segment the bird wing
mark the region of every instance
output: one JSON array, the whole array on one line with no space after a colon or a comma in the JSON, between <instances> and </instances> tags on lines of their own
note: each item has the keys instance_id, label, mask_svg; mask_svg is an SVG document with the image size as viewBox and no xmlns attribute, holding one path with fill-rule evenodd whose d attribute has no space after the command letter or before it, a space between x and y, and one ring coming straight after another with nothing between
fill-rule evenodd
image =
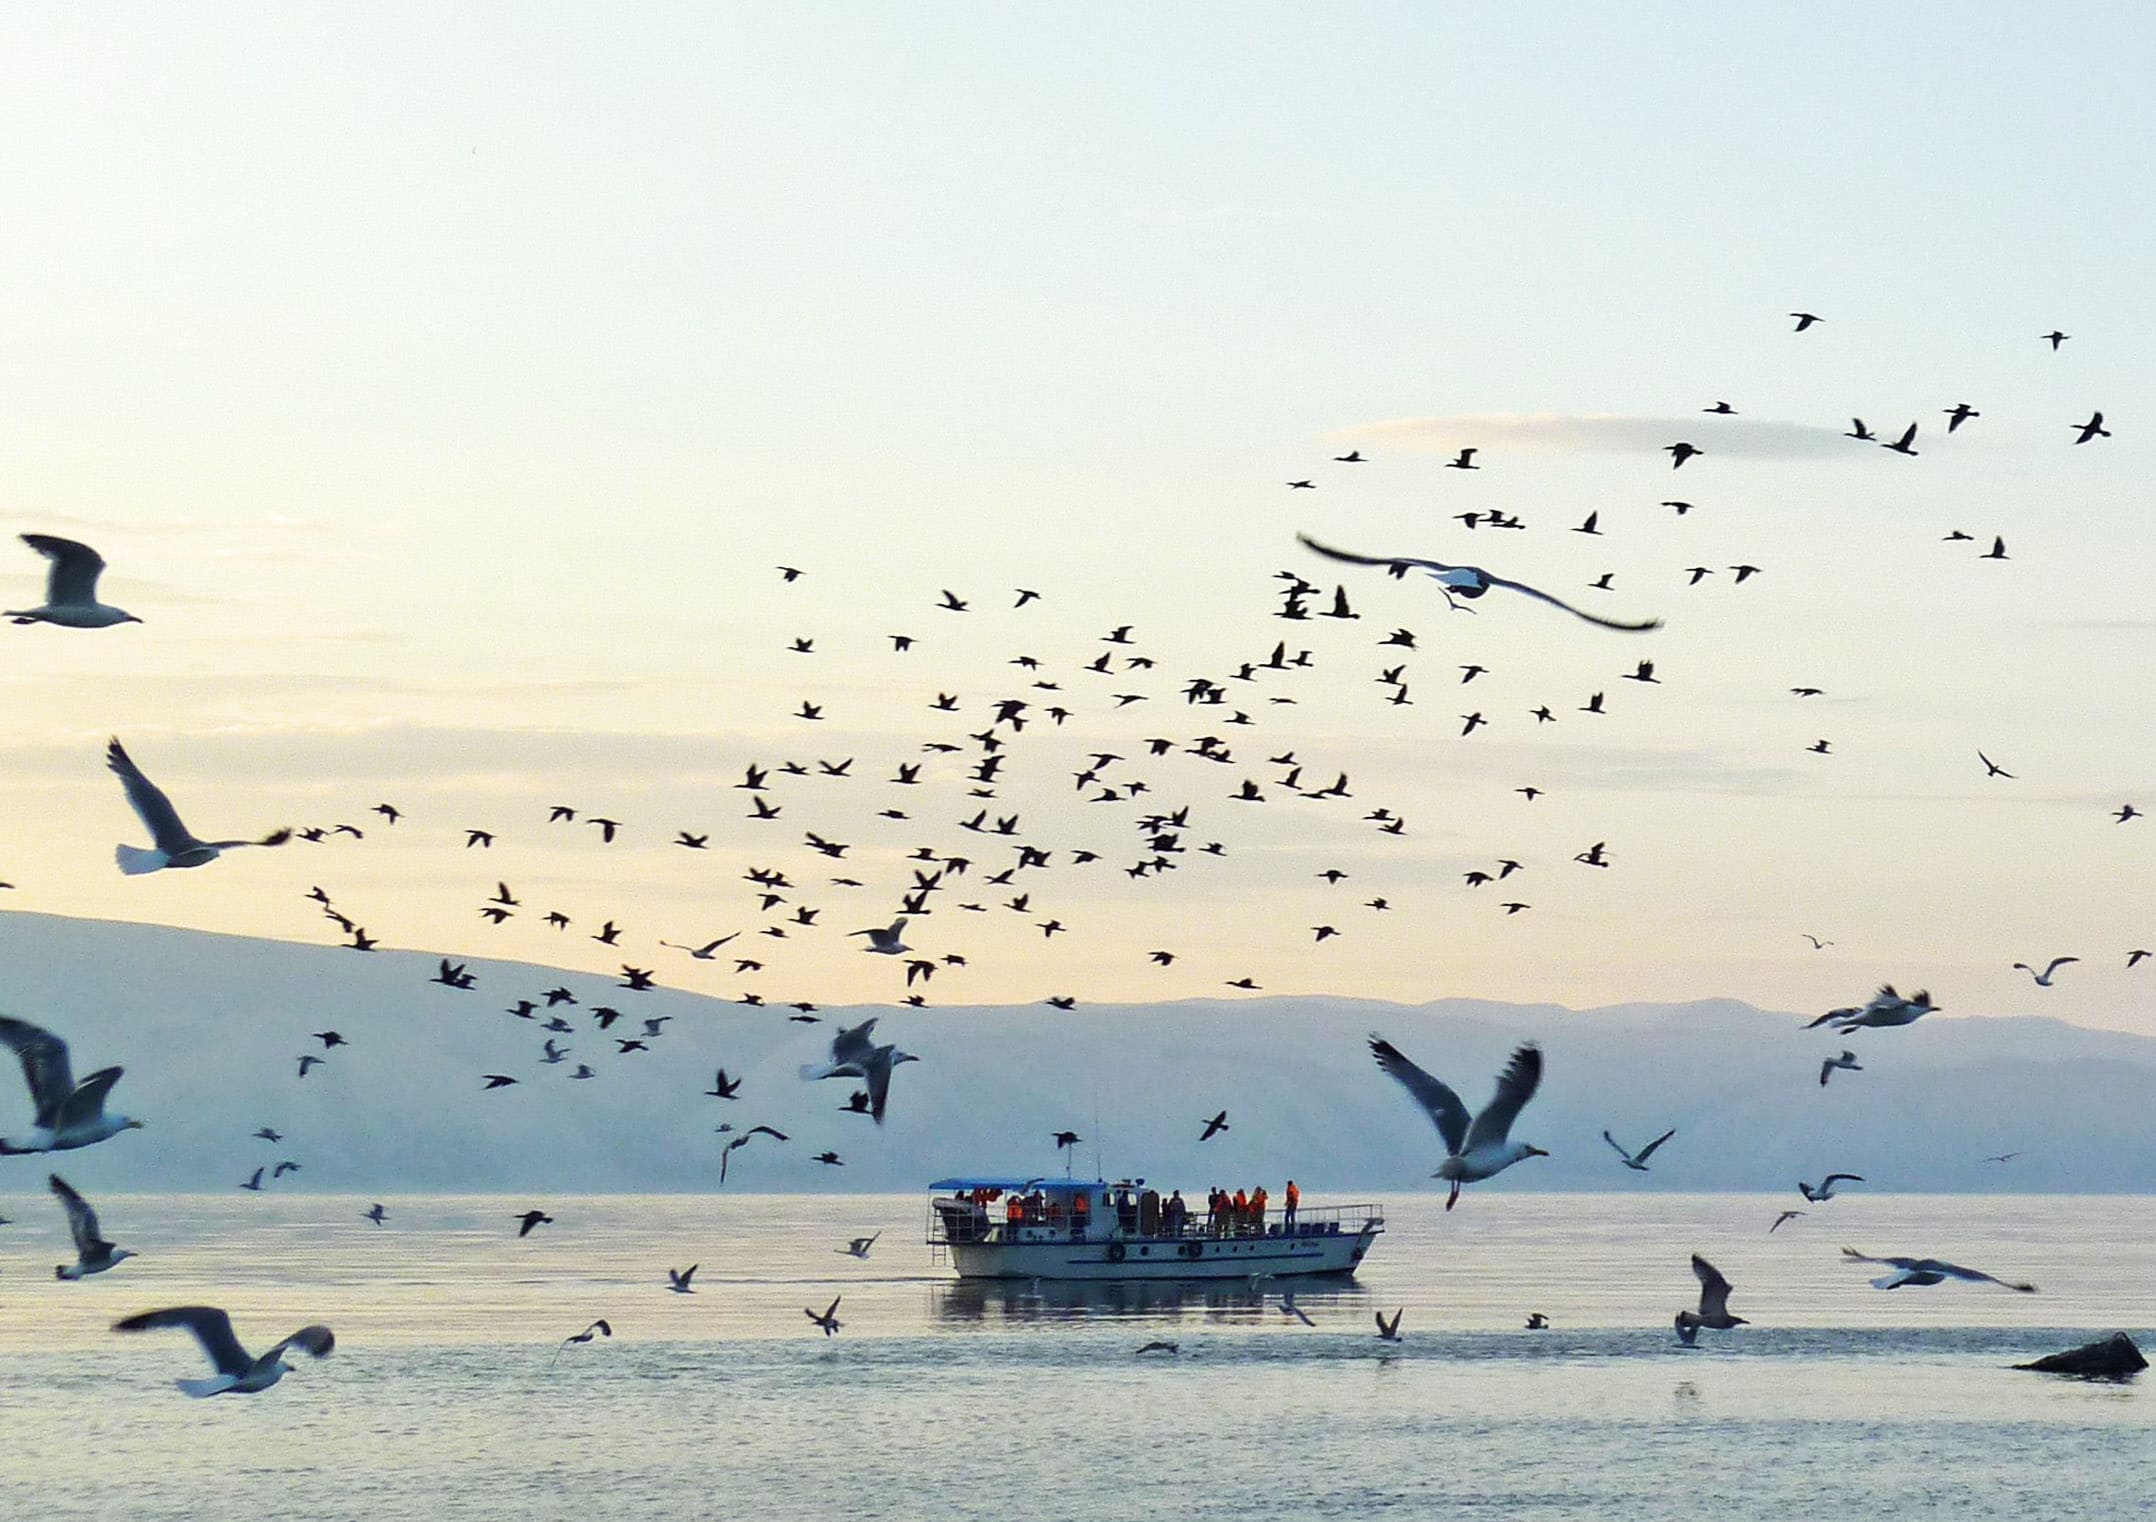
<instances>
[{"instance_id":1,"label":"bird wing","mask_svg":"<svg viewBox=\"0 0 2156 1522\"><path fill-rule=\"evenodd\" d=\"M1581 609L1527 584L1483 572L1489 584L1510 588L1555 606L1593 624L1620 631L1643 632L1661 627L1663 621L1656 619L1634 622L1613 620Z\"/></svg>"},{"instance_id":2,"label":"bird wing","mask_svg":"<svg viewBox=\"0 0 2156 1522\"><path fill-rule=\"evenodd\" d=\"M119 776L131 804L150 833L157 848L171 854L195 844L194 838L180 819L167 796L140 771L116 737L108 745L107 766Z\"/></svg>"},{"instance_id":3,"label":"bird wing","mask_svg":"<svg viewBox=\"0 0 2156 1522\"><path fill-rule=\"evenodd\" d=\"M1616 1141L1609 1131L1605 1129L1602 1133L1603 1138L1618 1154L1629 1162L1634 1160L1631 1154L1621 1144Z\"/></svg>"},{"instance_id":4,"label":"bird wing","mask_svg":"<svg viewBox=\"0 0 2156 1522\"><path fill-rule=\"evenodd\" d=\"M49 560L47 603L54 606L95 604L96 583L106 564L97 551L82 543L50 535L26 533L20 536L24 542Z\"/></svg>"},{"instance_id":5,"label":"bird wing","mask_svg":"<svg viewBox=\"0 0 2156 1522\"><path fill-rule=\"evenodd\" d=\"M841 1030L833 1037L832 1050L834 1065L844 1066L859 1063L870 1056L872 1049L871 1034L877 1022L877 1017L872 1017L856 1027Z\"/></svg>"},{"instance_id":6,"label":"bird wing","mask_svg":"<svg viewBox=\"0 0 2156 1522\"><path fill-rule=\"evenodd\" d=\"M47 1129L56 1127L63 1108L75 1090L66 1042L38 1025L0 1015L0 1040L18 1054L36 1111L35 1125Z\"/></svg>"},{"instance_id":7,"label":"bird wing","mask_svg":"<svg viewBox=\"0 0 2156 1522\"><path fill-rule=\"evenodd\" d=\"M1643 1163L1662 1145L1674 1136L1674 1127L1661 1136L1650 1142L1635 1155L1634 1161Z\"/></svg>"},{"instance_id":8,"label":"bird wing","mask_svg":"<svg viewBox=\"0 0 2156 1522\"><path fill-rule=\"evenodd\" d=\"M60 1103L58 1118L61 1127L70 1128L91 1123L101 1116L106 1096L125 1071L117 1065L92 1073Z\"/></svg>"},{"instance_id":9,"label":"bird wing","mask_svg":"<svg viewBox=\"0 0 2156 1522\"><path fill-rule=\"evenodd\" d=\"M837 1296L819 1319L828 1320L834 1316L842 1296Z\"/></svg>"},{"instance_id":10,"label":"bird wing","mask_svg":"<svg viewBox=\"0 0 2156 1522\"><path fill-rule=\"evenodd\" d=\"M875 1049L866 1065L864 1077L869 1090L870 1112L875 1123L880 1126L883 1120L891 1080L893 1047L886 1046Z\"/></svg>"},{"instance_id":11,"label":"bird wing","mask_svg":"<svg viewBox=\"0 0 2156 1522\"><path fill-rule=\"evenodd\" d=\"M1879 1257L1862 1254L1851 1248L1845 1246L1841 1249L1846 1259L1854 1261L1895 1267L1906 1271L1916 1269L1919 1260L1906 1257Z\"/></svg>"},{"instance_id":12,"label":"bird wing","mask_svg":"<svg viewBox=\"0 0 2156 1522\"><path fill-rule=\"evenodd\" d=\"M1464 1149L1471 1122L1464 1104L1450 1088L1408 1059L1387 1041L1373 1034L1369 1039L1369 1047L1380 1068L1402 1085L1427 1112L1443 1138L1450 1153L1457 1154Z\"/></svg>"},{"instance_id":13,"label":"bird wing","mask_svg":"<svg viewBox=\"0 0 2156 1522\"><path fill-rule=\"evenodd\" d=\"M48 1187L61 1202L67 1214L71 1233L78 1255L86 1258L94 1255L99 1249L111 1246L101 1238L98 1221L94 1210L78 1192L57 1174L50 1174Z\"/></svg>"},{"instance_id":14,"label":"bird wing","mask_svg":"<svg viewBox=\"0 0 2156 1522\"><path fill-rule=\"evenodd\" d=\"M1467 1151L1485 1143L1503 1143L1522 1107L1533 1097L1541 1077L1542 1058L1538 1047L1527 1043L1516 1050L1506 1068L1500 1075L1491 1101L1475 1116L1467 1136Z\"/></svg>"},{"instance_id":15,"label":"bird wing","mask_svg":"<svg viewBox=\"0 0 2156 1522\"><path fill-rule=\"evenodd\" d=\"M1829 1187L1836 1181L1846 1181L1865 1182L1864 1176L1844 1173L1831 1173L1822 1180L1819 1188L1823 1190Z\"/></svg>"},{"instance_id":16,"label":"bird wing","mask_svg":"<svg viewBox=\"0 0 2156 1522\"><path fill-rule=\"evenodd\" d=\"M1324 546L1300 532L1297 537L1299 543L1324 557L1348 563L1399 568L1413 566L1436 572L1460 568L1456 566L1423 558L1399 556L1371 557Z\"/></svg>"},{"instance_id":17,"label":"bird wing","mask_svg":"<svg viewBox=\"0 0 2156 1522\"><path fill-rule=\"evenodd\" d=\"M2006 1281L1986 1273L1939 1260L1924 1260L1922 1266L1966 1282L1988 1282L2022 1293L2035 1293L2035 1287L2031 1284Z\"/></svg>"},{"instance_id":18,"label":"bird wing","mask_svg":"<svg viewBox=\"0 0 2156 1522\"><path fill-rule=\"evenodd\" d=\"M140 1313L115 1322L112 1329L127 1332L178 1327L191 1333L219 1373L237 1377L248 1373L254 1362L235 1338L227 1312L219 1308L203 1306L182 1306Z\"/></svg>"},{"instance_id":19,"label":"bird wing","mask_svg":"<svg viewBox=\"0 0 2156 1522\"><path fill-rule=\"evenodd\" d=\"M1691 1259L1692 1270L1702 1285L1699 1316L1704 1320L1717 1320L1727 1316L1727 1302L1732 1287L1721 1272L1696 1252Z\"/></svg>"},{"instance_id":20,"label":"bird wing","mask_svg":"<svg viewBox=\"0 0 2156 1522\"><path fill-rule=\"evenodd\" d=\"M332 1351L335 1341L331 1329L324 1325L312 1324L299 1329L276 1344L264 1355L264 1359L276 1359L287 1349L296 1347L318 1359L326 1356Z\"/></svg>"}]
</instances>

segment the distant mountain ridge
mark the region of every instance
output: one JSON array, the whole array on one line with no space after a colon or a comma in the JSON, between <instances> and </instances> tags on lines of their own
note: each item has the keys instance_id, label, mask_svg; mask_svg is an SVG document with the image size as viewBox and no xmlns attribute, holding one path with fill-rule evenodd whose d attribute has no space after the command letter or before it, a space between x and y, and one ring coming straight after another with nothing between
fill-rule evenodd
<instances>
[{"instance_id":1,"label":"distant mountain ridge","mask_svg":"<svg viewBox=\"0 0 2156 1522\"><path fill-rule=\"evenodd\" d=\"M67 1158L65 1172L86 1190L223 1190L284 1157L303 1166L275 1187L355 1192L716 1190L723 1123L776 1125L791 1141L760 1138L732 1156L727 1191L913 1190L948 1172L1062 1173L1052 1132L1080 1132L1074 1167L1197 1188L1295 1178L1307 1193L1424 1188L1443 1148L1421 1111L1370 1060L1365 1036L1378 1031L1479 1108L1508 1052L1525 1039L1544 1048L1547 1078L1514 1133L1552 1151L1472 1190L1784 1190L1833 1170L1864 1174L1873 1190L2133 1193L2156 1189L2156 1039L2040 1018L1930 1017L1910 1028L1837 1037L1730 999L1581 1010L1446 999L1419 1006L1303 995L1131 1005L819 1009L817 1025L791 1023L791 1011L526 964L472 960L474 992L433 985L431 953L349 951L145 925L0 914L0 1010L47 1025L71 1042L77 1076L116 1062L127 1067L111 1104L147 1127ZM887 1125L844 1112L848 1082L802 1083L795 1067L822 1054L832 1030L878 1014L878 1037L923 1057L895 1073ZM558 985L575 993L566 1063L542 1064L540 1026L507 1010ZM43 1191L44 1160L0 1158L0 1197ZM1601 1130L1634 1147L1675 1126L1647 1175L1622 1168ZM30 1106L16 1073L0 1074L0 1136L27 1126ZM1817 1082L1820 1060L1848 1046L1867 1070ZM616 1038L639 1038L646 1016L668 1017L648 1051L621 1053ZM707 1097L717 1067L744 1079L738 1101ZM1201 1121L1225 1107L1229 1132L1200 1145ZM595 1028L594 1006L623 1011L609 1033ZM659 965L661 985L695 967L678 959ZM516 1085L482 1093L487 1073L516 1077ZM350 1043L327 1051L310 1033L325 1029ZM265 1124L285 1135L276 1145L251 1137ZM299 1056L327 1059L302 1080ZM811 1161L829 1148L845 1167Z\"/></svg>"}]
</instances>

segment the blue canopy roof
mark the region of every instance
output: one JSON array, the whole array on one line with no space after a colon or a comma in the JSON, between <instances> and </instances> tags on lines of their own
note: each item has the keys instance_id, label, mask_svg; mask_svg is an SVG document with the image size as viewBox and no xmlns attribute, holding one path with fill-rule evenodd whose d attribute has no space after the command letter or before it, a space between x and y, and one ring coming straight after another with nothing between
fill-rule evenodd
<instances>
[{"instance_id":1,"label":"blue canopy roof","mask_svg":"<svg viewBox=\"0 0 2156 1522\"><path fill-rule=\"evenodd\" d=\"M1042 1177L967 1177L946 1178L932 1182L928 1187L933 1191L964 1191L978 1188L1011 1191L1029 1191L1037 1189L1052 1192L1072 1192L1106 1187L1104 1181L1076 1179L1065 1180Z\"/></svg>"}]
</instances>

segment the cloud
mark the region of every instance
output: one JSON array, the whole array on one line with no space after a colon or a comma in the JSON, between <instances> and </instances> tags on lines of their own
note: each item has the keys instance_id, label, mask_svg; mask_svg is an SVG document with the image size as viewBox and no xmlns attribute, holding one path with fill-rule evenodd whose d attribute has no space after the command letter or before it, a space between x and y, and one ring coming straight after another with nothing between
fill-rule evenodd
<instances>
[{"instance_id":1,"label":"cloud","mask_svg":"<svg viewBox=\"0 0 2156 1522\"><path fill-rule=\"evenodd\" d=\"M1661 418L1619 415L1487 414L1409 418L1352 425L1331 435L1341 440L1450 455L1469 445L1487 452L1558 454L1611 453L1655 453L1682 439L1696 444L1709 456L1731 455L1758 458L1820 458L1847 453L1851 443L1830 426L1780 420L1714 417Z\"/></svg>"}]
</instances>

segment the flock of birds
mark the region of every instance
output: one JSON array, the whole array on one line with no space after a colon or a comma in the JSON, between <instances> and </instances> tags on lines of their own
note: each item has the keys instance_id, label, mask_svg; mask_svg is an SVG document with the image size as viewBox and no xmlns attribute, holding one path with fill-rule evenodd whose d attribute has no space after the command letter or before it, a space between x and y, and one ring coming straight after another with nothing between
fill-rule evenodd
<instances>
[{"instance_id":1,"label":"flock of birds","mask_svg":"<svg viewBox=\"0 0 2156 1522\"><path fill-rule=\"evenodd\" d=\"M913 848L880 909L843 915L808 896L863 894L896 853L886 839L851 841L822 818L801 833L800 862L752 865L744 874L751 927L642 942L610 916L589 937L609 950L651 945L651 966L621 961L618 990L635 995L658 987L658 956L670 951L750 980L803 942L823 956L846 944L897 969L894 1005L923 1006L936 979L962 975L967 953L919 946L931 915L1021 915L1046 942L1073 929L1054 905L1050 873L1116 867L1105 848L1050 840L1004 799L1024 757L1075 718L1133 714L1156 700L1175 700L1207 733L1150 735L1083 752L1069 796L1123 814L1137 841L1118 868L1139 889L1231 852L1228 830L1213 836L1214 813L1277 802L1334 807L1358 796L1343 766L1229 739L1259 728L1322 668L1317 652L1283 636L1225 673L1193 675L1164 692L1153 677L1159 663L1123 624L1108 630L1093 657L1058 671L1030 653L1012 659L1026 686L982 703L939 689L925 707L954 725L893 766L878 824L926 833L910 798L963 791L950 836ZM1370 1040L1374 1059L1428 1113L1446 1148L1438 1170L1453 1209L1463 1188L1546 1152L1509 1134L1542 1077L1542 1054L1531 1042L1512 1054L1488 1106L1471 1115L1452 1090L1380 1037ZM398 804L371 805L380 822L280 827L257 836L201 839L116 737L104 757L151 842L115 847L116 866L127 876L203 867L236 850L366 839L367 829L413 829ZM26 1020L0 1017L0 1039L19 1055L35 1114L29 1130L0 1138L0 1155L53 1153L97 1144L143 1124L105 1109L119 1067L74 1082L65 1041ZM589 1082L604 1072L568 1043L612 1045L615 1062L651 1050L671 1016L634 1019L609 1003L586 1006L566 984L513 1000L506 1013L534 1027L537 1067ZM1605 630L1645 635L1661 620L1605 616L1526 580L1427 555L1349 550L1297 536L1315 560L1434 581L1442 611L1479 612L1488 593L1507 592ZM187 1329L217 1368L214 1379L182 1382L190 1394L251 1393L276 1383L292 1348L319 1358L335 1345L327 1327L304 1327L256 1358L241 1349L222 1310L189 1305L118 1321L116 1330ZM21 538L49 563L44 603L5 614L16 623L95 631L143 621L98 597L105 560L88 544L33 532ZM883 1125L897 1067L922 1058L875 1038L876 1017L834 1033L826 1058L799 1067L804 1083L842 1077L857 1084L842 1110ZM856 782L867 771L850 757L747 763L737 784L752 830L789 829L800 788ZM134 1255L104 1239L93 1207L55 1173L49 1184L67 1214L77 1258L56 1271L65 1280L107 1272ZM1287 569L1272 616L1295 628L1324 619L1348 627L1361 618L1345 583L1328 589ZM1924 989L1906 997L1888 985L1866 1003L1832 1010L1811 1023L1839 1034L1907 1026L1936 1009ZM1729 1313L1730 1283L1697 1254L1698 1306L1676 1316L1680 1338L1745 1324ZM1929 1257L1871 1257L1845 1249L1853 1260L1890 1267L1878 1288L2001 1279ZM1418 634L1402 626L1379 639L1381 702L1408 706ZM1164 801L1157 767L1227 767L1235 780L1211 795ZM560 803L545 824L585 829L605 848L641 826ZM317 885L306 895L358 953L379 951L382 941ZM719 1183L725 1183L735 1153L761 1138L778 1147L793 1139L776 1126L720 1124ZM497 931L527 914L526 900L492 872L493 890L475 907ZM817 1004L748 990L737 1002L815 1025ZM1503 855L1465 874L1468 889L1510 881L1532 864ZM1369 803L1358 821L1380 835L1403 836L1409 818L1397 805ZM429 983L463 994L480 987L469 963L442 956ZM1634 1150L1602 1132L1624 1167L1643 1173L1674 1127ZM1918 424L1884 441L1855 418L1847 437L1915 456ZM349 1042L329 1029L296 1062L301 1081ZM449 826L465 852L494 850L502 832L494 824ZM1519 517L1483 508L1458 515L1469 530L1522 530ZM1615 864L1611 842L1598 839L1572 854L1574 865L1605 872ZM2013 964L2045 989L2077 956ZM1864 1070L1852 1048L1822 1059L1817 1082ZM713 828L669 827L673 848L711 851ZM1861 1176L1839 1172L1798 1187L1811 1205ZM482 1093L528 1084L531 1072L492 1070L476 1076ZM946 588L929 607L946 617L972 613L976 600ZM1713 452L1711 441L1668 444L1672 471ZM1313 944L1343 938L1345 918L1329 909L1310 928ZM826 1338L839 1332L836 1300L803 1312ZM2101 411L2075 426L2075 446L2111 437ZM792 716L805 726L827 720L831 703L803 697ZM743 1081L720 1067L709 1097L736 1101ZM562 935L581 917L551 906L537 922ZM1645 658L1617 678L1650 687L1662 679ZM1949 435L1983 414L1959 403L1945 410ZM519 1238L554 1220L534 1208L515 1216ZM694 1266L667 1270L666 1289L691 1294ZM1461 715L1463 739L1493 722L1480 709ZM1472 445L1447 462L1456 471L1484 469ZM1253 993L1263 986L1245 970L1218 984ZM1229 1128L1225 1108L1202 1124L1204 1141ZM1166 970L1187 954L1163 946L1148 961ZM915 649L917 635L889 635L893 657ZM613 1335L601 1319L564 1345ZM1764 574L1758 565L1727 567L1736 585ZM1497 904L1507 918L1534 907L1517 895ZM1018 587L1013 613L1042 600L1040 591ZM1331 867L1317 874L1330 892L1352 874ZM1387 1342L1400 1339L1400 1313L1377 1324ZM813 657L816 637L800 635L786 649ZM1547 702L1529 711L1537 726L1557 721ZM269 1170L271 1183L302 1166L286 1158ZM1610 713L1600 689L1578 711ZM2121 825L2142 816L2130 801L2112 815ZM873 1235L838 1250L865 1259ZM804 580L804 567L778 567L787 586ZM1381 893L1359 907L1380 914L1393 906ZM1986 777L2013 776L1980 751ZM1471 685L1487 668L1465 665L1458 686ZM840 1168L844 1159L829 1147L812 1160ZM1057 992L1046 1003L1071 1010L1078 997ZM377 1202L365 1218L385 1227L389 1212ZM1686 567L1693 586L1718 568ZM2003 535L1981 559L2006 559ZM1794 313L1800 334L1824 319ZM1573 532L1600 535L1596 513ZM240 1185L261 1190L265 1167ZM1531 805L1544 789L1514 789ZM1770 1232L1804 1212L1782 1211ZM1359 449L1333 462L1364 464ZM1307 1322L1288 1296L1282 1311ZM1613 591L1610 574L1587 589ZM1680 517L1694 504L1665 501ZM1799 700L1823 690L1796 684Z\"/></svg>"}]
</instances>

